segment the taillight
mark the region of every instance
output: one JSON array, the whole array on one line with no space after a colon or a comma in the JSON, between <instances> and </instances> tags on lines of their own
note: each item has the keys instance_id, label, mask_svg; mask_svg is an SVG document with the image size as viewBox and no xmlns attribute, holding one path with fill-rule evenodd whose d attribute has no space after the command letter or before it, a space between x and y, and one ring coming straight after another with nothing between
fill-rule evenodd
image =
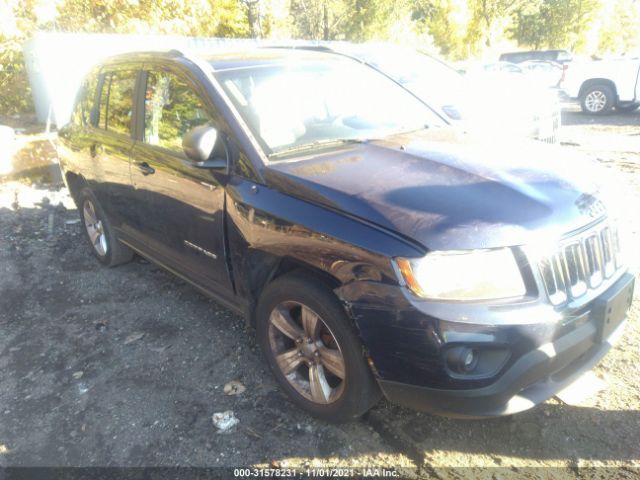
<instances>
[{"instance_id":1,"label":"taillight","mask_svg":"<svg viewBox=\"0 0 640 480\"><path fill-rule=\"evenodd\" d=\"M562 83L564 80L565 82L566 72L568 68L568 64L564 63L566 64L562 64L562 72L561 77L559 81L559 83Z\"/></svg>"}]
</instances>

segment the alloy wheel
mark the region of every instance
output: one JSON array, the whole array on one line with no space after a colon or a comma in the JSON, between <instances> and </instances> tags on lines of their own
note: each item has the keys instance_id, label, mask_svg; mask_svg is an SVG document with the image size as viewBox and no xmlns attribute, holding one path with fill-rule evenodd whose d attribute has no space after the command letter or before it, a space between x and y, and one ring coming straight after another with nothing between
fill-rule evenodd
<instances>
[{"instance_id":1,"label":"alloy wheel","mask_svg":"<svg viewBox=\"0 0 640 480\"><path fill-rule=\"evenodd\" d=\"M588 94L585 98L585 105L588 110L593 113L597 113L603 110L607 102L607 97L602 91L598 90L594 90Z\"/></svg>"},{"instance_id":2,"label":"alloy wheel","mask_svg":"<svg viewBox=\"0 0 640 480\"><path fill-rule=\"evenodd\" d=\"M322 318L307 306L297 302L287 301L276 306L271 313L269 319L269 345L278 367L291 386L306 399L319 404L328 404L337 401L343 393L346 373L344 356L335 337Z\"/></svg>"},{"instance_id":3,"label":"alloy wheel","mask_svg":"<svg viewBox=\"0 0 640 480\"><path fill-rule=\"evenodd\" d=\"M96 213L95 207L91 201L92 200L86 199L83 205L83 212L85 227L92 245L99 256L105 256L108 250L108 246L106 234L104 230L104 226L102 222L98 217Z\"/></svg>"}]
</instances>

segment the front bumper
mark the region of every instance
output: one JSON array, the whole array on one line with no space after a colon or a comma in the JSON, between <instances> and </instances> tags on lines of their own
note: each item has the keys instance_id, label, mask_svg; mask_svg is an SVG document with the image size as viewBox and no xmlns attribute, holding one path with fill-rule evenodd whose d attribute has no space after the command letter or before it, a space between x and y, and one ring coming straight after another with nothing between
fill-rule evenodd
<instances>
[{"instance_id":1,"label":"front bumper","mask_svg":"<svg viewBox=\"0 0 640 480\"><path fill-rule=\"evenodd\" d=\"M586 324L555 342L547 344L523 356L495 383L485 387L467 390L449 390L421 387L390 381L380 380L379 384L384 394L391 402L410 408L458 418L479 418L514 414L528 409L548 399L572 383L584 373L594 367L610 349L621 335L627 320L624 320L605 342L593 344L596 328L591 322Z\"/></svg>"},{"instance_id":2,"label":"front bumper","mask_svg":"<svg viewBox=\"0 0 640 480\"><path fill-rule=\"evenodd\" d=\"M484 325L461 322L444 321L424 315L397 315L386 327L386 338L375 338L364 316L356 316L356 320L377 372L379 384L384 394L391 402L411 408L454 417L475 418L513 414L528 409L558 393L599 362L621 335L626 321L625 316L633 294L634 276L626 272L605 291L578 311L566 312L554 320L540 318L537 324L528 319L519 326L503 322L510 317L513 322L519 321L518 315L532 315L531 306L504 312L491 325L489 317L484 319ZM491 345L498 344L510 349L511 357L500 369L490 375L473 379L452 373L447 368L445 359L447 348L461 344L478 345L482 348L485 337L491 339ZM614 309L615 324L605 325L609 307ZM422 327L426 333L421 345L417 344L418 332ZM399 328L404 332L402 343L393 340ZM382 352L380 339L386 350ZM369 320L376 318L370 314Z\"/></svg>"}]
</instances>

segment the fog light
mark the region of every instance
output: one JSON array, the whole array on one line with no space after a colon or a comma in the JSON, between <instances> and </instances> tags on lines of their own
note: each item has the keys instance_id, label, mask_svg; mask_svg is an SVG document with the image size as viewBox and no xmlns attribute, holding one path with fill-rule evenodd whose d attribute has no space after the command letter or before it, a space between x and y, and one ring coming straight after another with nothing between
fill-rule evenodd
<instances>
[{"instance_id":1,"label":"fog light","mask_svg":"<svg viewBox=\"0 0 640 480\"><path fill-rule=\"evenodd\" d=\"M473 349L466 348L461 351L461 365L464 372L469 372L475 369L478 362L478 357Z\"/></svg>"},{"instance_id":2,"label":"fog light","mask_svg":"<svg viewBox=\"0 0 640 480\"><path fill-rule=\"evenodd\" d=\"M479 360L479 356L475 349L467 347L459 346L450 349L447 353L447 362L448 366L452 371L463 374L467 374L475 370L478 365Z\"/></svg>"},{"instance_id":3,"label":"fog light","mask_svg":"<svg viewBox=\"0 0 640 480\"><path fill-rule=\"evenodd\" d=\"M446 366L449 374L454 378L476 379L483 378L488 378L499 373L500 369L504 366L510 357L510 350L503 345L481 344L466 345L458 345L450 347L446 350L445 357Z\"/></svg>"}]
</instances>

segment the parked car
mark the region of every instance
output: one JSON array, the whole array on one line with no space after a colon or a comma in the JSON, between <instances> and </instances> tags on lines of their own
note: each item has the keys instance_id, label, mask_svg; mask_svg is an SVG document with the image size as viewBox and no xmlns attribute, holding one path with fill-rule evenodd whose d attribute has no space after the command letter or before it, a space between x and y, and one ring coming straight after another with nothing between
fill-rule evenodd
<instances>
[{"instance_id":1,"label":"parked car","mask_svg":"<svg viewBox=\"0 0 640 480\"><path fill-rule=\"evenodd\" d=\"M493 62L487 63L482 65L483 70L487 72L496 72L512 74L524 74L524 70L514 63L506 61L501 61L497 62Z\"/></svg>"},{"instance_id":2,"label":"parked car","mask_svg":"<svg viewBox=\"0 0 640 480\"><path fill-rule=\"evenodd\" d=\"M488 136L509 137L527 137L551 143L557 142L561 125L560 106L557 92L542 87L524 76L517 65L507 63L487 65L463 75L442 61L413 50L382 44L350 44L340 42L295 47L331 52L361 61L390 77L409 90L451 123L464 130Z\"/></svg>"},{"instance_id":3,"label":"parked car","mask_svg":"<svg viewBox=\"0 0 640 480\"><path fill-rule=\"evenodd\" d=\"M523 62L518 65L522 70L524 74L529 76L536 84L549 88L553 88L558 87L563 78L564 73L564 69L563 65L555 62L547 61L533 60Z\"/></svg>"},{"instance_id":4,"label":"parked car","mask_svg":"<svg viewBox=\"0 0 640 480\"><path fill-rule=\"evenodd\" d=\"M568 50L536 50L534 51L524 51L504 53L500 55L499 60L504 62L521 63L521 62L538 60L539 61L549 61L563 64L573 61L573 55Z\"/></svg>"},{"instance_id":5,"label":"parked car","mask_svg":"<svg viewBox=\"0 0 640 480\"><path fill-rule=\"evenodd\" d=\"M557 393L598 361L622 332L635 278L626 272L620 252L616 223L596 188L583 182L586 165L575 166L561 149L528 141L515 150L498 142L483 143L450 127L413 95L376 70L336 55L306 51L263 49L238 53L220 52L198 59L178 52L126 54L104 61L88 75L77 98L72 121L59 131L62 174L76 203L92 253L107 267L130 261L135 252L164 267L245 318L254 327L267 364L292 402L315 416L334 422L356 418L376 403L382 393L392 401L415 408L457 416L506 415L525 410Z\"/></svg>"},{"instance_id":6,"label":"parked car","mask_svg":"<svg viewBox=\"0 0 640 480\"><path fill-rule=\"evenodd\" d=\"M579 101L583 112L594 114L607 114L614 108L622 112L632 111L640 107L640 58L621 58L617 59L583 62L574 62L566 71L561 84L562 90L568 97Z\"/></svg>"}]
</instances>

